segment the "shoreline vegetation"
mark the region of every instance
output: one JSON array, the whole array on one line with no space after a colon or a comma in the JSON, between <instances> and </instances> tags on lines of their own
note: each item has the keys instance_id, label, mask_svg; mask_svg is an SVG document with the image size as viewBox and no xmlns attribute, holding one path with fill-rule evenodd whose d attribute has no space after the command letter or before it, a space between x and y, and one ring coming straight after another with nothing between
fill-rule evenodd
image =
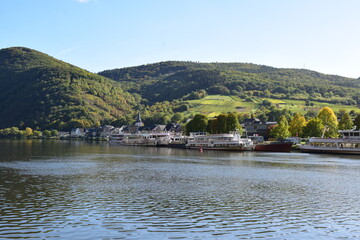
<instances>
[{"instance_id":1,"label":"shoreline vegetation","mask_svg":"<svg viewBox=\"0 0 360 240\"><path fill-rule=\"evenodd\" d=\"M291 112L278 116L278 121L272 123L271 128L268 128L264 135L258 135L268 139L285 139L291 137L307 138L316 137L321 137L334 138L338 137L338 130L342 130L359 129L360 123L360 114L353 113L352 115L344 110L339 112L338 117L330 107L324 107L313 117L307 117L299 113L291 114ZM199 114L188 120L186 124L178 125L181 129L180 130L188 135L192 132L203 132L211 134L227 133L236 129L242 134L244 131L247 135L249 123L247 121L260 120L255 118L249 119L244 119L242 114L230 113L228 114L221 114L215 117L211 118L205 115ZM23 130L16 127L11 127L0 130L0 138L31 139L73 139L71 138L94 140L109 140L109 135L115 132L122 132L125 126L120 127L106 126L112 129L102 134L94 128L92 133L86 136L84 127L82 136L72 134L73 130L69 131L59 131L55 129L39 131L39 129L35 130L29 127L23 127ZM126 126L130 129L125 131L136 133L141 131L138 126L144 126L139 115L136 123L130 127Z\"/></svg>"}]
</instances>

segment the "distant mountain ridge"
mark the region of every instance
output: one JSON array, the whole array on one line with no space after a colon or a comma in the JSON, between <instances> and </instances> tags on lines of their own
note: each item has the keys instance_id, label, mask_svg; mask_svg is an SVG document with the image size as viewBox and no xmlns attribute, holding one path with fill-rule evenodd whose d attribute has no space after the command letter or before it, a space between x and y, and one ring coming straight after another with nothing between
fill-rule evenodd
<instances>
[{"instance_id":1,"label":"distant mountain ridge","mask_svg":"<svg viewBox=\"0 0 360 240\"><path fill-rule=\"evenodd\" d=\"M45 54L28 48L20 47L0 49L0 128L15 126L26 126L45 129L47 128L68 129L75 127L92 126L97 125L104 121L116 120L122 116L133 113L133 109L138 103L132 95L122 90L119 83L101 76L97 75L56 59Z\"/></svg>"},{"instance_id":2,"label":"distant mountain ridge","mask_svg":"<svg viewBox=\"0 0 360 240\"><path fill-rule=\"evenodd\" d=\"M267 97L284 98L305 99L334 102L338 101L344 104L353 104L359 100L360 80L333 75L328 75L309 70L301 69L284 69L247 63L205 63L174 61L166 61L157 63L125 68L102 71L97 74L113 79L121 83L123 88L132 93L137 93L151 102L163 101L165 100L170 101L181 97L194 91L198 91L203 89L213 94L243 94Z\"/></svg>"}]
</instances>

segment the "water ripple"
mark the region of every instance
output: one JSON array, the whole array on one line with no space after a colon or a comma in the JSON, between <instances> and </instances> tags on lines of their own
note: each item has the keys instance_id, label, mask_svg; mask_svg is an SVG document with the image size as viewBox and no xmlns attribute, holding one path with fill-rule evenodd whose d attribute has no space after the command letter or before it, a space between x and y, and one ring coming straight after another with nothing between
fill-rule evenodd
<instances>
[{"instance_id":1,"label":"water ripple","mask_svg":"<svg viewBox=\"0 0 360 240\"><path fill-rule=\"evenodd\" d=\"M15 238L144 239L254 239L349 239L360 238L360 225L358 221L360 214L360 163L351 158L318 156L297 154L233 153L205 152L201 154L196 151L142 148L117 148L105 145L97 145L96 152L93 145L59 145L54 157L50 151L43 155L39 154L40 150L32 149L29 155L8 157L0 160L0 239ZM52 144L50 150L56 148L56 144Z\"/></svg>"}]
</instances>

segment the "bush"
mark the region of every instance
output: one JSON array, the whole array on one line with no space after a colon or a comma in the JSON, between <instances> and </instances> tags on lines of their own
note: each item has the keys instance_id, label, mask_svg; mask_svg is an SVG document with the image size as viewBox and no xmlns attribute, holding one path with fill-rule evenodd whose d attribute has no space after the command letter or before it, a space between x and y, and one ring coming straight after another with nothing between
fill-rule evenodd
<instances>
[{"instance_id":1,"label":"bush","mask_svg":"<svg viewBox=\"0 0 360 240\"><path fill-rule=\"evenodd\" d=\"M189 109L189 105L185 104L182 105L173 109L174 112L182 112L190 110Z\"/></svg>"},{"instance_id":2,"label":"bush","mask_svg":"<svg viewBox=\"0 0 360 240\"><path fill-rule=\"evenodd\" d=\"M51 135L51 131L47 130L45 130L44 129L43 134L45 137L50 137Z\"/></svg>"}]
</instances>

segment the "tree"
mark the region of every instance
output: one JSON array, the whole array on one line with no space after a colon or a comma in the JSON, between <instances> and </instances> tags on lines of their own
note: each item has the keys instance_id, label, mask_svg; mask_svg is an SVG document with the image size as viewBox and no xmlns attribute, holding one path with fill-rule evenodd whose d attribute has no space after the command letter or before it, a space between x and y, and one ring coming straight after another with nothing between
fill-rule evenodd
<instances>
[{"instance_id":1,"label":"tree","mask_svg":"<svg viewBox=\"0 0 360 240\"><path fill-rule=\"evenodd\" d=\"M208 121L208 120L207 116L200 114L196 114L193 119L186 125L186 129L187 133L194 132L205 132L207 127Z\"/></svg>"},{"instance_id":2,"label":"tree","mask_svg":"<svg viewBox=\"0 0 360 240\"><path fill-rule=\"evenodd\" d=\"M356 129L359 130L360 128L360 114L358 114L354 120L354 126L356 126Z\"/></svg>"},{"instance_id":3,"label":"tree","mask_svg":"<svg viewBox=\"0 0 360 240\"><path fill-rule=\"evenodd\" d=\"M51 135L51 131L47 130L45 130L44 129L43 134L45 137L50 137Z\"/></svg>"},{"instance_id":4,"label":"tree","mask_svg":"<svg viewBox=\"0 0 360 240\"><path fill-rule=\"evenodd\" d=\"M340 121L339 122L338 128L341 130L349 130L353 128L354 124L351 118L350 114L346 113L345 112L342 116Z\"/></svg>"},{"instance_id":5,"label":"tree","mask_svg":"<svg viewBox=\"0 0 360 240\"><path fill-rule=\"evenodd\" d=\"M262 100L264 101L260 104L265 107L270 107L272 105L271 101L267 100Z\"/></svg>"},{"instance_id":6,"label":"tree","mask_svg":"<svg viewBox=\"0 0 360 240\"><path fill-rule=\"evenodd\" d=\"M54 129L55 130L51 130L51 136L58 136L59 134L59 132L58 131Z\"/></svg>"},{"instance_id":7,"label":"tree","mask_svg":"<svg viewBox=\"0 0 360 240\"><path fill-rule=\"evenodd\" d=\"M34 130L33 132L33 136L37 137L42 136L42 133L40 131Z\"/></svg>"},{"instance_id":8,"label":"tree","mask_svg":"<svg viewBox=\"0 0 360 240\"><path fill-rule=\"evenodd\" d=\"M339 110L336 114L336 116L340 117L338 118L341 119L346 112L346 110L344 109L339 109Z\"/></svg>"},{"instance_id":9,"label":"tree","mask_svg":"<svg viewBox=\"0 0 360 240\"><path fill-rule=\"evenodd\" d=\"M175 123L180 122L184 119L184 115L182 113L176 112L178 113L175 113L171 119L172 122L177 122Z\"/></svg>"},{"instance_id":10,"label":"tree","mask_svg":"<svg viewBox=\"0 0 360 240\"><path fill-rule=\"evenodd\" d=\"M310 110L306 113L305 113L304 117L308 120L311 120L309 119L313 118L317 117L318 113L314 110Z\"/></svg>"},{"instance_id":11,"label":"tree","mask_svg":"<svg viewBox=\"0 0 360 240\"><path fill-rule=\"evenodd\" d=\"M230 113L229 115L228 113L227 120L227 132L235 130L240 130L238 131L242 132L242 128L238 120L238 118L236 114L234 113Z\"/></svg>"},{"instance_id":12,"label":"tree","mask_svg":"<svg viewBox=\"0 0 360 240\"><path fill-rule=\"evenodd\" d=\"M299 113L296 113L293 117L289 124L289 129L291 136L301 136L302 134L303 127L306 125L306 121L304 116Z\"/></svg>"},{"instance_id":13,"label":"tree","mask_svg":"<svg viewBox=\"0 0 360 240\"><path fill-rule=\"evenodd\" d=\"M207 128L207 132L211 133L209 134L213 134L217 133L217 119L209 119L208 122Z\"/></svg>"},{"instance_id":14,"label":"tree","mask_svg":"<svg viewBox=\"0 0 360 240\"><path fill-rule=\"evenodd\" d=\"M326 129L324 137L337 137L338 135L338 125L337 118L334 112L331 108L327 107L323 107L325 108L321 109L318 115L318 117L322 122L324 126Z\"/></svg>"},{"instance_id":15,"label":"tree","mask_svg":"<svg viewBox=\"0 0 360 240\"><path fill-rule=\"evenodd\" d=\"M33 135L33 130L31 128L27 127L26 128L23 132L23 136L26 137Z\"/></svg>"},{"instance_id":16,"label":"tree","mask_svg":"<svg viewBox=\"0 0 360 240\"><path fill-rule=\"evenodd\" d=\"M322 120L317 117L314 118L308 121L306 125L303 129L302 137L320 137L322 134L324 130L324 126L322 122Z\"/></svg>"},{"instance_id":17,"label":"tree","mask_svg":"<svg viewBox=\"0 0 360 240\"><path fill-rule=\"evenodd\" d=\"M288 137L290 137L289 126L288 122L285 116L281 115L283 116L280 116L280 119L278 123L271 131L271 135L275 137L276 138L284 139Z\"/></svg>"},{"instance_id":18,"label":"tree","mask_svg":"<svg viewBox=\"0 0 360 240\"><path fill-rule=\"evenodd\" d=\"M215 131L215 133L227 133L228 131L228 127L227 114L221 114L216 117L216 120L217 122L216 127L217 127Z\"/></svg>"}]
</instances>

